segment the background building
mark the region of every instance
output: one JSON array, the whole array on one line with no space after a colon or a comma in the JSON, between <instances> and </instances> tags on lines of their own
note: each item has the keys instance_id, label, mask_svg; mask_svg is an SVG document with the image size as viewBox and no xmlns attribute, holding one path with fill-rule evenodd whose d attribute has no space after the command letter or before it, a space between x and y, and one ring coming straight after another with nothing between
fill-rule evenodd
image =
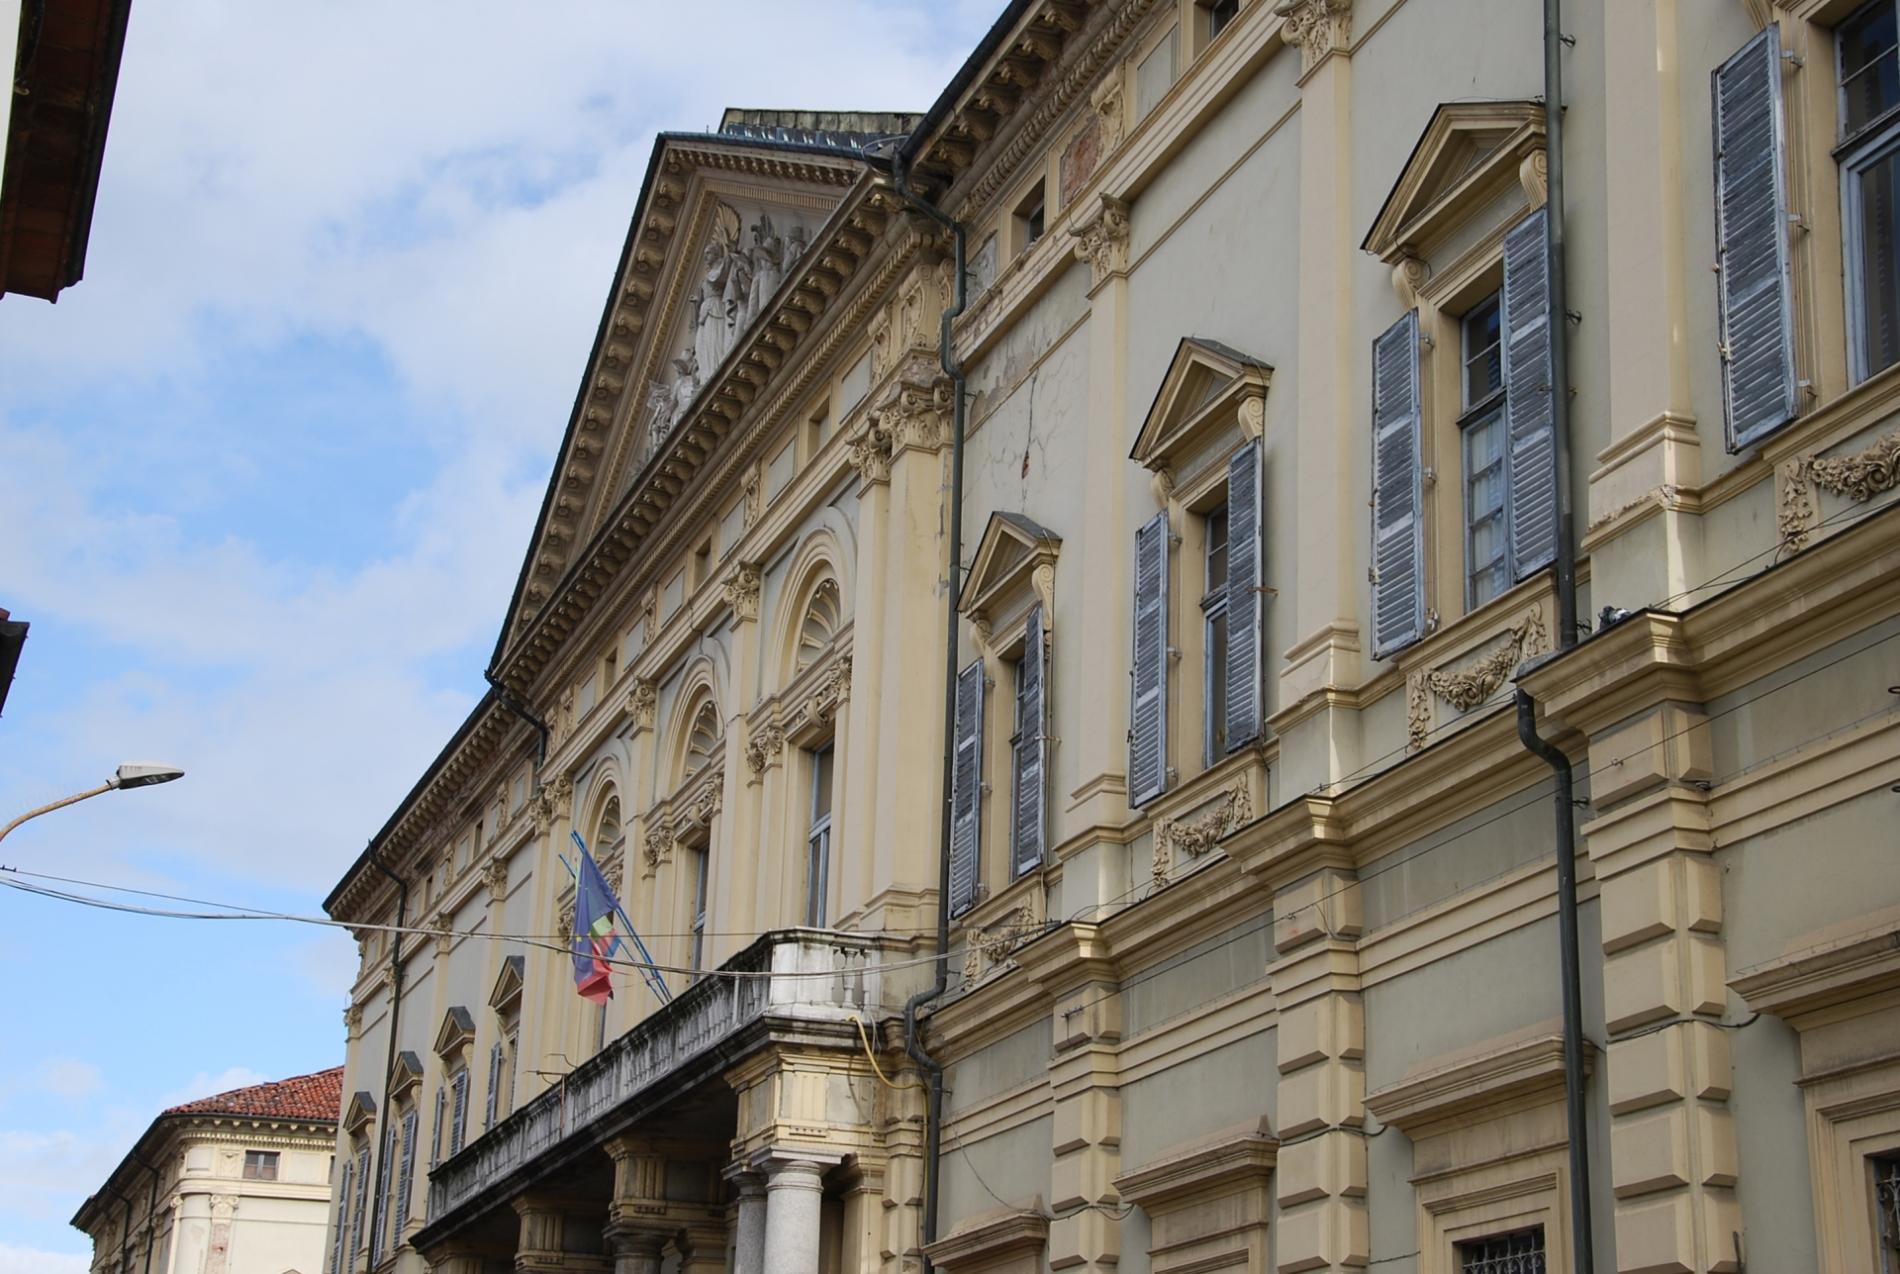
<instances>
[{"instance_id":1,"label":"background building","mask_svg":"<svg viewBox=\"0 0 1900 1274\"><path fill-rule=\"evenodd\" d=\"M1602 1270L1877 1269L1900 1233L1900 878L1891 870L1900 590L1900 371L1894 5L1640 0L1565 4L1563 149L1550 153L1539 6L1431 0L1019 0L921 119L731 111L717 133L660 137L480 703L325 904L360 929L331 1267L834 1273L1082 1271L1570 1269L1585 1207ZM668 1003L625 968L604 1011L572 992L570 831L590 843L667 973ZM1580 1030L1565 1026L1564 917L1578 929ZM1580 907L1562 908L1554 813L1571 828Z\"/></svg>"},{"instance_id":2,"label":"background building","mask_svg":"<svg viewBox=\"0 0 1900 1274\"><path fill-rule=\"evenodd\" d=\"M330 1201L329 1178L341 1089L341 1067L313 1074L239 1089L172 1107L161 1114L71 1221L93 1239L95 1274L311 1274L320 1268L324 1228Z\"/></svg>"}]
</instances>

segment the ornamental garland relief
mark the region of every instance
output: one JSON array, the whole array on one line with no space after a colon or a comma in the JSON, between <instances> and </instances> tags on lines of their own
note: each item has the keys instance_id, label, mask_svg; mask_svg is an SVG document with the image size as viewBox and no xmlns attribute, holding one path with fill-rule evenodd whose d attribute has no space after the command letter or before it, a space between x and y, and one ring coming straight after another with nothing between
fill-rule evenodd
<instances>
[{"instance_id":1,"label":"ornamental garland relief","mask_svg":"<svg viewBox=\"0 0 1900 1274\"><path fill-rule=\"evenodd\" d=\"M1507 680L1520 663L1547 650L1548 642L1541 606L1528 610L1518 624L1507 630L1502 644L1470 665L1458 670L1417 671L1408 679L1407 700L1408 752L1422 749L1433 727L1433 704L1431 696L1435 695L1462 713L1473 710L1488 700Z\"/></svg>"},{"instance_id":2,"label":"ornamental garland relief","mask_svg":"<svg viewBox=\"0 0 1900 1274\"><path fill-rule=\"evenodd\" d=\"M1784 552L1795 552L1806 547L1814 531L1819 528L1819 511L1813 495L1814 487L1857 503L1867 503L1900 485L1900 432L1879 438L1859 452L1843 456L1801 456L1785 462L1778 471L1778 527Z\"/></svg>"},{"instance_id":3,"label":"ornamental garland relief","mask_svg":"<svg viewBox=\"0 0 1900 1274\"><path fill-rule=\"evenodd\" d=\"M966 950L962 971L966 987L975 983L987 972L993 972L1004 965L1012 952L1043 931L1044 927L1030 904L1019 904L986 927L967 931Z\"/></svg>"},{"instance_id":4,"label":"ornamental garland relief","mask_svg":"<svg viewBox=\"0 0 1900 1274\"><path fill-rule=\"evenodd\" d=\"M1197 858L1215 848L1220 840L1253 817L1251 794L1246 776L1242 775L1195 818L1181 821L1162 819L1155 824L1152 875L1154 885L1159 889L1168 883L1175 865L1175 853L1177 849L1188 858Z\"/></svg>"}]
</instances>

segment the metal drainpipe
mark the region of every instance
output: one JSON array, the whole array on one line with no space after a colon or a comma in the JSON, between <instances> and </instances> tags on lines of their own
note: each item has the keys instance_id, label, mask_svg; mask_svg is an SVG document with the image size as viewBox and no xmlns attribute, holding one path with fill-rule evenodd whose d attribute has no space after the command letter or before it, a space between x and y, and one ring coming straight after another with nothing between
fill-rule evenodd
<instances>
[{"instance_id":1,"label":"metal drainpipe","mask_svg":"<svg viewBox=\"0 0 1900 1274\"><path fill-rule=\"evenodd\" d=\"M965 377L953 354L953 324L967 305L966 240L964 225L914 192L908 185L901 150L893 155L891 170L895 189L912 207L951 231L954 245L955 303L940 316L940 365L953 388L952 463L945 614L946 646L943 742L942 807L934 985L909 998L904 1007L906 1053L929 1075L925 1137L926 1176L921 1241L926 1247L937 1239L944 1069L923 1047L917 1021L917 1010L946 991L949 926L950 853L955 739L955 700L959 653L959 619L965 426ZM933 1265L927 1255L922 1258L924 1274L930 1274Z\"/></svg>"},{"instance_id":2,"label":"metal drainpipe","mask_svg":"<svg viewBox=\"0 0 1900 1274\"><path fill-rule=\"evenodd\" d=\"M152 1260L155 1241L156 1207L160 1177L159 1170L138 1156L135 1148L128 1156L148 1172L151 1178L151 1183L146 1230L146 1247L144 1265L145 1274L151 1274Z\"/></svg>"},{"instance_id":3,"label":"metal drainpipe","mask_svg":"<svg viewBox=\"0 0 1900 1274\"><path fill-rule=\"evenodd\" d=\"M537 734L536 773L546 758L550 733L548 725L517 700L491 669L484 672L484 676L499 703L534 729Z\"/></svg>"},{"instance_id":4,"label":"metal drainpipe","mask_svg":"<svg viewBox=\"0 0 1900 1274\"><path fill-rule=\"evenodd\" d=\"M1554 773L1553 816L1557 879L1564 1066L1573 1266L1581 1274L1595 1272L1585 1087L1575 851L1574 774L1566 752L1537 734L1536 703L1521 686L1515 690L1517 729L1523 746L1546 763ZM1544 0L1544 102L1547 162L1547 243L1551 320L1551 387L1557 510L1556 525L1557 651L1573 649L1578 640L1575 548L1568 407L1567 332L1568 315L1564 249L1564 177L1561 0Z\"/></svg>"},{"instance_id":5,"label":"metal drainpipe","mask_svg":"<svg viewBox=\"0 0 1900 1274\"><path fill-rule=\"evenodd\" d=\"M383 1162L390 1147L389 1133L391 1113L389 1107L391 1083L397 1048L403 986L401 947L406 918L407 883L384 864L376 848L371 845L368 862L396 885L398 893L395 931L392 936L391 961L392 991L388 1043L378 1127L382 1134L378 1139L382 1143L375 1148L379 1175L388 1171L388 1165ZM368 1185L371 1197L369 1245L372 1252L377 1250L380 1229L383 1191L372 1184Z\"/></svg>"}]
</instances>

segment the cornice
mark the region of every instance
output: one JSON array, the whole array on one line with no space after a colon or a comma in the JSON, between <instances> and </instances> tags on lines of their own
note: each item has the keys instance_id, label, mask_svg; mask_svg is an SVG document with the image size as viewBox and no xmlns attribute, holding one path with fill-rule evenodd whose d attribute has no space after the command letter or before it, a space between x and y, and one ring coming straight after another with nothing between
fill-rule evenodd
<instances>
[{"instance_id":1,"label":"cornice","mask_svg":"<svg viewBox=\"0 0 1900 1274\"><path fill-rule=\"evenodd\" d=\"M1742 971L1728 983L1753 1011L1772 1014L1799 1028L1860 1001L1900 990L1900 906L1856 919L1851 932L1825 936L1788 955Z\"/></svg>"},{"instance_id":2,"label":"cornice","mask_svg":"<svg viewBox=\"0 0 1900 1274\"><path fill-rule=\"evenodd\" d=\"M1565 1087L1562 1034L1541 1034L1535 1037L1493 1046L1474 1056L1414 1073L1365 1097L1366 1108L1382 1121L1415 1139L1449 1126L1468 1127L1473 1118L1496 1117L1519 1109L1527 1102L1560 1101ZM1585 1069L1588 1074L1594 1067L1595 1047L1585 1040Z\"/></svg>"},{"instance_id":3,"label":"cornice","mask_svg":"<svg viewBox=\"0 0 1900 1274\"><path fill-rule=\"evenodd\" d=\"M1113 1185L1122 1200L1150 1212L1165 1211L1183 1202L1198 1202L1239 1187L1263 1188L1277 1161L1278 1142L1264 1116L1227 1128L1114 1178Z\"/></svg>"},{"instance_id":4,"label":"cornice","mask_svg":"<svg viewBox=\"0 0 1900 1274\"><path fill-rule=\"evenodd\" d=\"M1038 1196L1024 1209L1005 1208L979 1214L962 1222L949 1234L922 1249L933 1264L952 1271L997 1265L1013 1256L1040 1256L1047 1242L1049 1223Z\"/></svg>"}]
</instances>

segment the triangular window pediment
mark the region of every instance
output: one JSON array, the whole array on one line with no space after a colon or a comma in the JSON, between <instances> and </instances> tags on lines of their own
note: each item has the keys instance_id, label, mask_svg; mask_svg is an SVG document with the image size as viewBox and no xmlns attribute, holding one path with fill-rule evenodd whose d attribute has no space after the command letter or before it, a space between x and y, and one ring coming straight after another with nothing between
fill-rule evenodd
<instances>
[{"instance_id":1,"label":"triangular window pediment","mask_svg":"<svg viewBox=\"0 0 1900 1274\"><path fill-rule=\"evenodd\" d=\"M1053 566L1061 545L1060 537L1024 515L1000 512L992 514L978 545L962 595L961 610L974 618L985 618L998 601L1019 589L1028 590L1038 566Z\"/></svg>"},{"instance_id":2,"label":"triangular window pediment","mask_svg":"<svg viewBox=\"0 0 1900 1274\"><path fill-rule=\"evenodd\" d=\"M1391 263L1410 257L1425 259L1475 210L1512 184L1522 183L1533 207L1542 201L1544 129L1542 104L1528 101L1441 103L1420 137L1366 237L1362 248Z\"/></svg>"},{"instance_id":3,"label":"triangular window pediment","mask_svg":"<svg viewBox=\"0 0 1900 1274\"><path fill-rule=\"evenodd\" d=\"M435 1039L434 1050L438 1056L446 1058L472 1041L475 1030L474 1020L469 1010L463 1006L452 1006L446 1011Z\"/></svg>"},{"instance_id":4,"label":"triangular window pediment","mask_svg":"<svg viewBox=\"0 0 1900 1274\"><path fill-rule=\"evenodd\" d=\"M1238 427L1257 437L1264 419L1262 405L1274 369L1262 360L1210 339L1190 337L1181 340L1135 441L1131 457L1151 470L1174 469L1216 435Z\"/></svg>"},{"instance_id":5,"label":"triangular window pediment","mask_svg":"<svg viewBox=\"0 0 1900 1274\"><path fill-rule=\"evenodd\" d=\"M510 955L503 960L502 967L488 1001L491 1008L497 1012L505 1015L519 1009L524 981L524 957L520 955Z\"/></svg>"},{"instance_id":6,"label":"triangular window pediment","mask_svg":"<svg viewBox=\"0 0 1900 1274\"><path fill-rule=\"evenodd\" d=\"M413 1051L403 1050L398 1053L391 1073L389 1094L392 1101L397 1100L411 1088L419 1084L422 1078L422 1066L419 1058Z\"/></svg>"},{"instance_id":7,"label":"triangular window pediment","mask_svg":"<svg viewBox=\"0 0 1900 1274\"><path fill-rule=\"evenodd\" d=\"M374 1121L377 1109L376 1102L372 1094L365 1090L359 1090L353 1093L344 1110L343 1123L346 1132L354 1135L361 1132Z\"/></svg>"}]
</instances>

